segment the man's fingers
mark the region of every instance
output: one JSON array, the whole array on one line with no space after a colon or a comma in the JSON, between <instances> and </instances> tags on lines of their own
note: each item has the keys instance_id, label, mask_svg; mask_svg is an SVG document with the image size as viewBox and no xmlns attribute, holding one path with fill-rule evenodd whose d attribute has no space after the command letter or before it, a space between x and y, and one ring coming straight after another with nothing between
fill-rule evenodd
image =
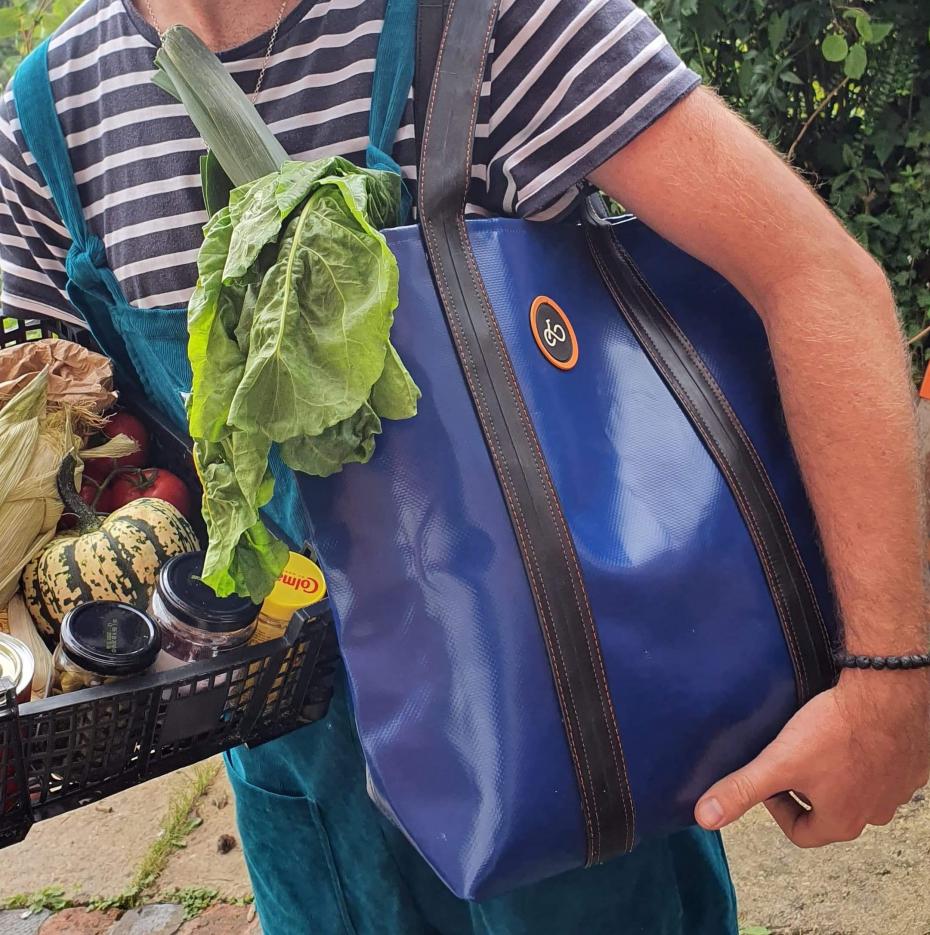
<instances>
[{"instance_id":1,"label":"man's fingers","mask_svg":"<svg viewBox=\"0 0 930 935\"><path fill-rule=\"evenodd\" d=\"M756 805L762 803L790 787L790 777L785 774L783 760L769 747L749 764L725 777L709 789L695 806L695 817L698 823L707 830L717 830L735 821Z\"/></svg>"},{"instance_id":2,"label":"man's fingers","mask_svg":"<svg viewBox=\"0 0 930 935\"><path fill-rule=\"evenodd\" d=\"M766 807L787 838L798 847L805 848L819 847L828 844L854 840L860 835L867 824L887 824L895 813L886 811L875 815L869 821L843 814L825 814L823 810L818 811L804 804L792 793L784 793L775 796L765 802Z\"/></svg>"},{"instance_id":3,"label":"man's fingers","mask_svg":"<svg viewBox=\"0 0 930 935\"><path fill-rule=\"evenodd\" d=\"M792 839L795 826L799 819L806 814L806 810L788 793L779 793L765 801L765 806L786 837Z\"/></svg>"},{"instance_id":4,"label":"man's fingers","mask_svg":"<svg viewBox=\"0 0 930 935\"><path fill-rule=\"evenodd\" d=\"M864 820L844 817L831 823L818 816L814 811L801 815L796 821L789 837L795 845L801 848L813 848L835 843L852 841L860 836L866 825Z\"/></svg>"}]
</instances>

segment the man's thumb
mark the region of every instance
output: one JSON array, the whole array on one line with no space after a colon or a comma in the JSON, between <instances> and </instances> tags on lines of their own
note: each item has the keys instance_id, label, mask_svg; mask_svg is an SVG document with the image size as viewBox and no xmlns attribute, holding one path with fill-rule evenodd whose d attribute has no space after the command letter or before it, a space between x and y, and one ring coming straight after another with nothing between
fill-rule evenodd
<instances>
[{"instance_id":1,"label":"man's thumb","mask_svg":"<svg viewBox=\"0 0 930 935\"><path fill-rule=\"evenodd\" d=\"M695 817L698 823L707 830L718 830L738 819L753 807L782 791L786 787L784 777L775 775L773 759L764 752L746 766L728 775L716 783L701 797L695 808Z\"/></svg>"}]
</instances>

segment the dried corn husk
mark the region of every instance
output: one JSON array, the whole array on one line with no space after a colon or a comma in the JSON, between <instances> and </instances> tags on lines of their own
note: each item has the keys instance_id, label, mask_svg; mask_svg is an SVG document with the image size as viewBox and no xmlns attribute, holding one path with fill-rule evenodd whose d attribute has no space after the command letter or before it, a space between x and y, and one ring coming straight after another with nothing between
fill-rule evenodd
<instances>
[{"instance_id":1,"label":"dried corn husk","mask_svg":"<svg viewBox=\"0 0 930 935\"><path fill-rule=\"evenodd\" d=\"M35 669L32 684L32 700L44 698L49 676L52 669L52 654L41 637L27 608L21 593L17 592L11 600L5 612L7 620L5 632L23 642L29 649L34 659Z\"/></svg>"},{"instance_id":2,"label":"dried corn husk","mask_svg":"<svg viewBox=\"0 0 930 935\"><path fill-rule=\"evenodd\" d=\"M94 448L82 448L76 453L81 462L98 459L118 459L138 451L138 446L136 442L125 435L119 434L108 440L104 443ZM81 478L78 474L76 481L79 489Z\"/></svg>"},{"instance_id":3,"label":"dried corn husk","mask_svg":"<svg viewBox=\"0 0 930 935\"><path fill-rule=\"evenodd\" d=\"M48 370L47 404L49 409L65 408L70 409L74 431L83 435L98 429L104 420L103 415L115 402L116 394L113 388L113 364L107 357L89 350L76 343L57 338L49 338L25 343L0 350L0 406L30 383L41 370Z\"/></svg>"},{"instance_id":4,"label":"dried corn husk","mask_svg":"<svg viewBox=\"0 0 930 935\"><path fill-rule=\"evenodd\" d=\"M65 454L74 449L76 442L71 426L70 414L66 409L47 412L48 370L43 370L0 409L0 607L7 605L16 590L22 569L54 535L63 508L57 492L56 477Z\"/></svg>"}]
</instances>

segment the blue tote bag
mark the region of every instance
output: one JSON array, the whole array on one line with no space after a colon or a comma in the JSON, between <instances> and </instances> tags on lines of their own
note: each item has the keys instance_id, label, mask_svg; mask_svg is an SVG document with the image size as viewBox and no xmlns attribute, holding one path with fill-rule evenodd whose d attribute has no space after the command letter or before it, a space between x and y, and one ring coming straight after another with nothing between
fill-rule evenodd
<instances>
[{"instance_id":1,"label":"blue tote bag","mask_svg":"<svg viewBox=\"0 0 930 935\"><path fill-rule=\"evenodd\" d=\"M641 839L689 826L695 801L711 783L759 753L801 704L833 683L833 602L814 524L785 427L765 333L754 310L726 281L631 218L612 223L592 213L581 223L544 225L509 219L464 221L476 111L497 2L452 0L423 127L419 175L419 225L385 232L401 271L393 340L424 394L416 418L388 425L371 462L326 479L301 476L298 481L333 603L373 800L400 827L457 896L481 899L628 851Z\"/></svg>"}]
</instances>

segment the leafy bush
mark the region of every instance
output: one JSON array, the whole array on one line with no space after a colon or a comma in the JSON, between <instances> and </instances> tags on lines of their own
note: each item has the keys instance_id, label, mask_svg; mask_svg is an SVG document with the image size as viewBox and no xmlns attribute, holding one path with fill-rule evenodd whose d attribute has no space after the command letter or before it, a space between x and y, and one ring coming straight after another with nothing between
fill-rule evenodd
<instances>
[{"instance_id":1,"label":"leafy bush","mask_svg":"<svg viewBox=\"0 0 930 935\"><path fill-rule=\"evenodd\" d=\"M930 4L924 0L875 0L848 4L824 0L645 0L642 5L653 15L685 60L785 153L843 219L853 234L882 262L894 286L902 320L912 344L915 369L921 369L930 355L930 339L922 333L930 323Z\"/></svg>"},{"instance_id":2,"label":"leafy bush","mask_svg":"<svg viewBox=\"0 0 930 935\"><path fill-rule=\"evenodd\" d=\"M60 25L79 4L81 0L4 0L0 10L0 87L4 87L20 59Z\"/></svg>"}]
</instances>

